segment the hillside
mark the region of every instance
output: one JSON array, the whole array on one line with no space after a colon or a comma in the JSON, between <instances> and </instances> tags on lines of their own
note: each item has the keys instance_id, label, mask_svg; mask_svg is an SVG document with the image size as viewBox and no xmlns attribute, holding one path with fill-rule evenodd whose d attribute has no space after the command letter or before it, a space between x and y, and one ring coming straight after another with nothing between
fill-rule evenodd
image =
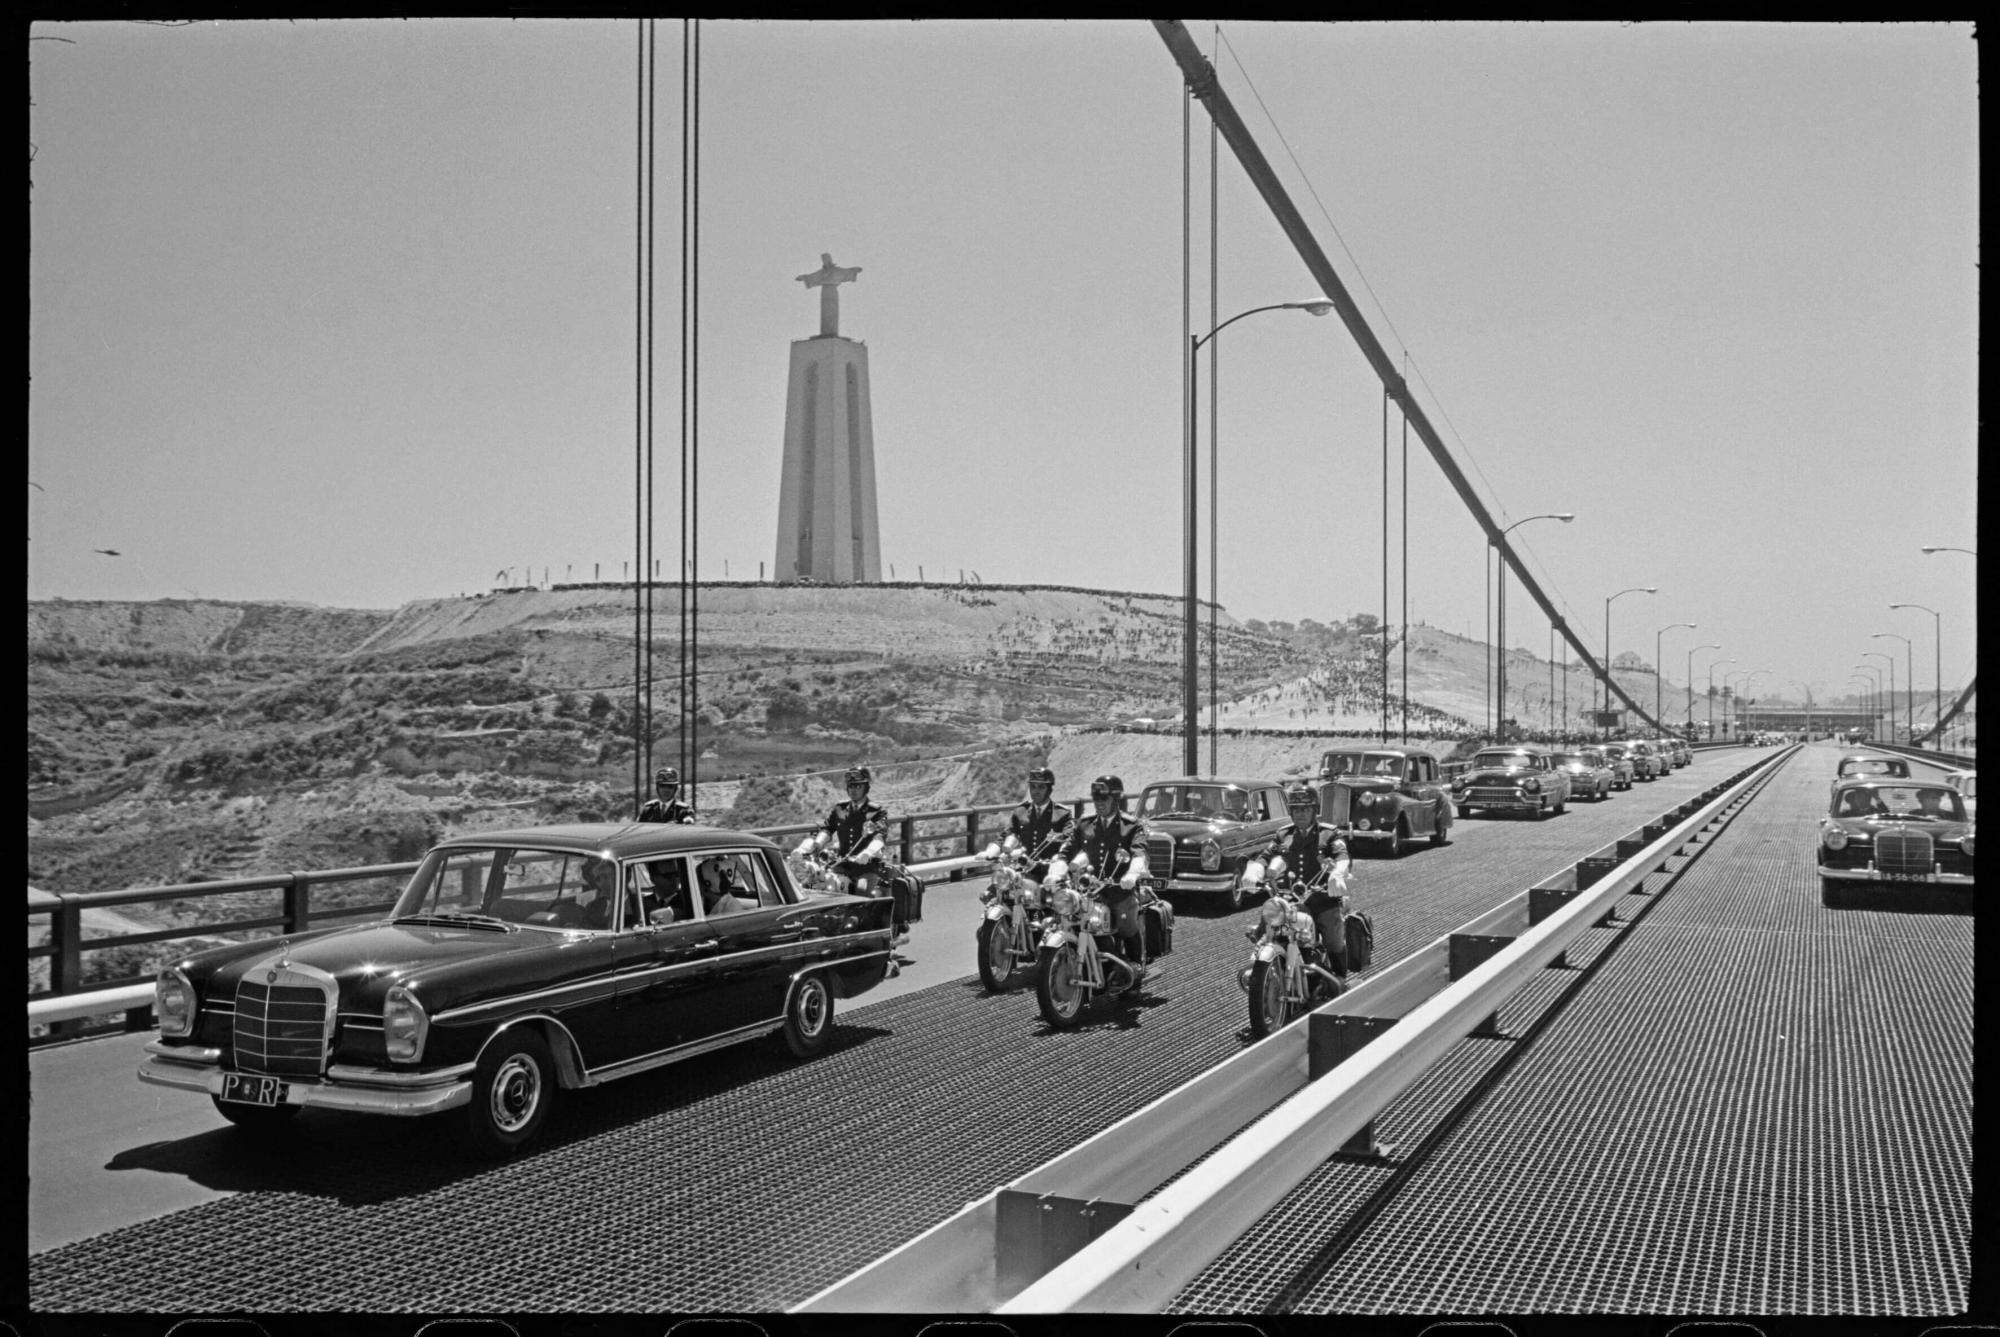
<instances>
[{"instance_id":1,"label":"hillside","mask_svg":"<svg viewBox=\"0 0 2000 1337\"><path fill-rule=\"evenodd\" d=\"M559 588L415 602L393 611L176 600L145 604L50 602L29 604L29 881L57 892L221 878L276 869L409 859L446 832L627 813L635 735L630 589ZM1180 602L1171 596L1042 587L716 585L699 588L699 677L684 711L678 657L679 589L656 591L651 733L655 763L676 761L683 715L696 718L702 811L735 826L811 819L838 798L839 770L858 758L876 766L879 798L903 813L1015 798L1025 767L1046 757L1068 789L1109 770L1135 785L1179 770ZM1329 737L1373 729L1381 713L1373 624L1240 624L1218 612L1223 769L1280 775L1308 764ZM1410 725L1420 734L1460 735L1483 717L1484 647L1432 627L1410 629ZM1546 664L1515 668L1509 707L1532 727L1546 708ZM1571 677L1571 722L1587 707L1588 685ZM1141 720L1164 732L1087 732ZM1294 739L1229 737L1240 730L1286 730ZM1392 699L1401 685L1401 646L1391 653ZM1651 678L1633 674L1633 691L1651 696Z\"/></svg>"}]
</instances>

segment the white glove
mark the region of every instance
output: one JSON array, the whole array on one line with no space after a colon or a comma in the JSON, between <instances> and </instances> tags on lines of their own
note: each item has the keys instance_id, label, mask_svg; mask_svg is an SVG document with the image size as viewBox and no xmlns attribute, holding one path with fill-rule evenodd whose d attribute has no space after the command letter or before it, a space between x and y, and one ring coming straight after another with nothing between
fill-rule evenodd
<instances>
[{"instance_id":1,"label":"white glove","mask_svg":"<svg viewBox=\"0 0 2000 1337\"><path fill-rule=\"evenodd\" d=\"M1138 870L1129 870L1119 880L1122 887L1128 891L1135 888L1140 878Z\"/></svg>"}]
</instances>

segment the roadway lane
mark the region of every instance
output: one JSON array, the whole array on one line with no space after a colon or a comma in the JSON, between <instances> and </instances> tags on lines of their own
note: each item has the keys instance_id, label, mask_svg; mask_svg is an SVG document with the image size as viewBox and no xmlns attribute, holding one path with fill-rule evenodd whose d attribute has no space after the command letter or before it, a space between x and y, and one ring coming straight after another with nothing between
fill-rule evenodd
<instances>
[{"instance_id":1,"label":"roadway lane","mask_svg":"<svg viewBox=\"0 0 2000 1337\"><path fill-rule=\"evenodd\" d=\"M33 1056L29 1293L37 1310L248 1310L692 1312L783 1309L896 1246L1003 1182L1049 1159L1248 1044L1244 998L1233 979L1246 954L1243 916L1182 903L1175 953L1135 1004L1094 1009L1078 1033L1047 1031L1027 990L988 997L972 973L971 913L979 883L933 886L903 979L843 1011L834 1050L813 1063L793 1064L775 1042L744 1046L569 1098L539 1151L499 1168L462 1163L445 1153L445 1129L307 1110L285 1143L262 1149L223 1125L201 1099L139 1086L129 1039L95 1041ZM1747 764L1753 754L1729 748L1659 781L1544 822L1476 819L1457 826L1450 846L1360 864L1354 890L1376 920L1378 963L1400 956ZM51 1156L83 1090L110 1127ZM79 1239L135 1199L142 1218L179 1192L187 1208ZM43 1225L54 1197L82 1200L63 1229ZM98 1051L116 1082L77 1072ZM563 1258L552 1276L519 1260Z\"/></svg>"},{"instance_id":2,"label":"roadway lane","mask_svg":"<svg viewBox=\"0 0 2000 1337\"><path fill-rule=\"evenodd\" d=\"M1970 1273L1973 957L1972 895L1932 890L1867 897L1866 908L1825 909L1811 855L1838 749L1815 745L1798 754L1745 810L1661 897L1626 897L1621 914L1652 906L1577 992L1533 1039L1467 1040L1446 1068L1384 1115L1380 1135L1405 1147L1393 1166L1331 1161L1177 1297L1174 1311L1950 1315L1966 1310ZM1520 1004L1501 1014L1508 1036L1524 1035L1541 1008Z\"/></svg>"}]
</instances>

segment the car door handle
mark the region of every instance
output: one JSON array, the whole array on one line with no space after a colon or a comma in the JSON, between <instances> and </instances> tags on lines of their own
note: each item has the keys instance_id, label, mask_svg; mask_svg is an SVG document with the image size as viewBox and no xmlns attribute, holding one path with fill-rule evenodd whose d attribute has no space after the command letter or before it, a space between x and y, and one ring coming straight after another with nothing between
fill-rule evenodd
<instances>
[{"instance_id":1,"label":"car door handle","mask_svg":"<svg viewBox=\"0 0 2000 1337\"><path fill-rule=\"evenodd\" d=\"M722 942L718 939L709 939L690 944L687 949L690 952L708 952L718 950Z\"/></svg>"}]
</instances>

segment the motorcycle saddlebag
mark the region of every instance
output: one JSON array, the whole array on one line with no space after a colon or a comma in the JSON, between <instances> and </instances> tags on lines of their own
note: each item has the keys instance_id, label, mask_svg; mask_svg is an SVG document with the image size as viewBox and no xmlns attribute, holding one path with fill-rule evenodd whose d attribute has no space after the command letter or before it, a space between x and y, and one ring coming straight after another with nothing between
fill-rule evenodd
<instances>
[{"instance_id":1,"label":"motorcycle saddlebag","mask_svg":"<svg viewBox=\"0 0 2000 1337\"><path fill-rule=\"evenodd\" d=\"M1162 957L1172 952L1174 908L1166 900L1157 900L1142 908L1142 913L1146 952L1149 959Z\"/></svg>"},{"instance_id":2,"label":"motorcycle saddlebag","mask_svg":"<svg viewBox=\"0 0 2000 1337\"><path fill-rule=\"evenodd\" d=\"M1353 972L1367 970L1372 961L1373 937L1372 920L1364 912L1352 911L1346 915L1345 923L1347 970Z\"/></svg>"},{"instance_id":3,"label":"motorcycle saddlebag","mask_svg":"<svg viewBox=\"0 0 2000 1337\"><path fill-rule=\"evenodd\" d=\"M896 879L896 892L905 912L905 922L916 922L921 920L925 884L918 878L906 874Z\"/></svg>"}]
</instances>

